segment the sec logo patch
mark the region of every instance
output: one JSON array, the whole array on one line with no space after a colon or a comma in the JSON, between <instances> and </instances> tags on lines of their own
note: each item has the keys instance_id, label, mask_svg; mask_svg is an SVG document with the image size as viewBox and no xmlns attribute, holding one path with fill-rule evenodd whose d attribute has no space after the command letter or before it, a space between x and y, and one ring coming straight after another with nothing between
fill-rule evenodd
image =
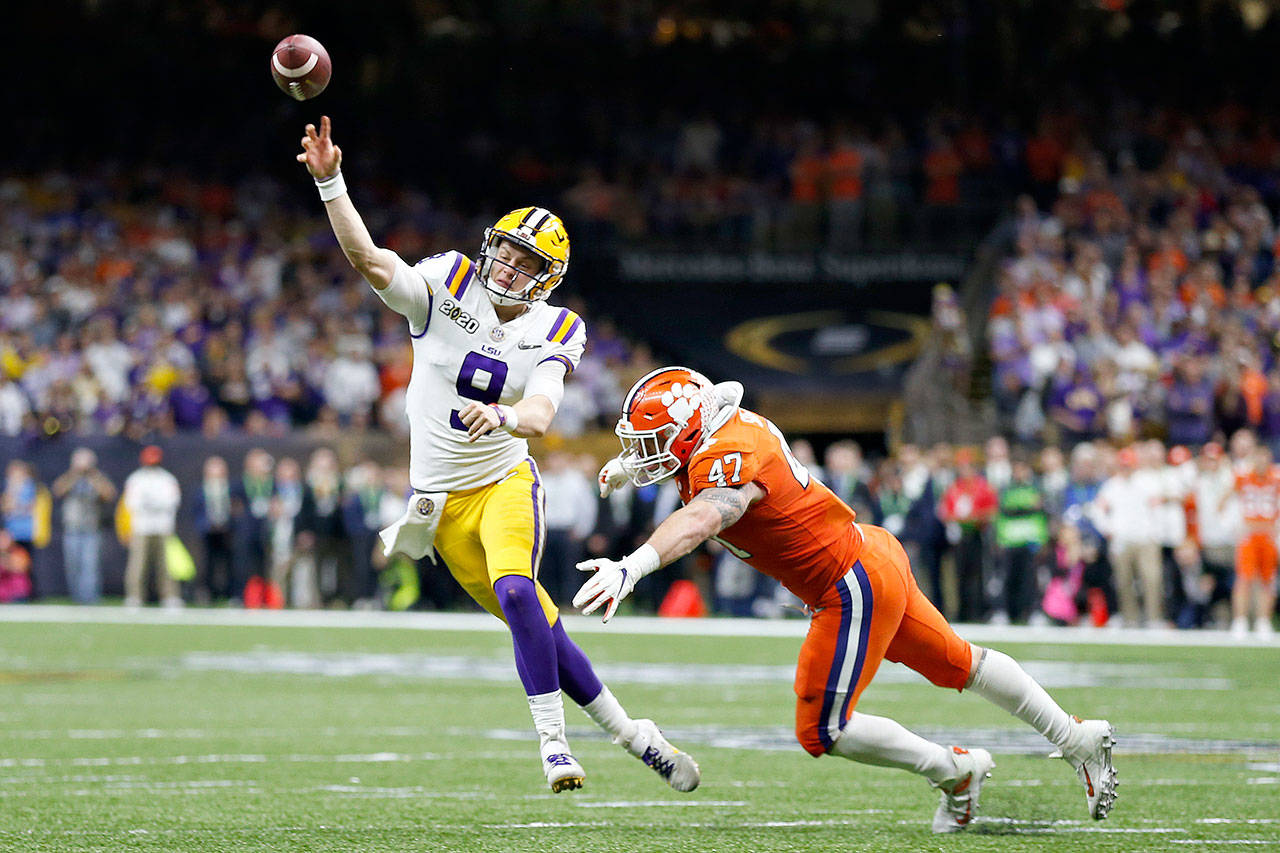
<instances>
[{"instance_id":1,"label":"sec logo patch","mask_svg":"<svg viewBox=\"0 0 1280 853\"><path fill-rule=\"evenodd\" d=\"M431 498L423 497L416 502L416 511L423 516L428 516L433 512L435 507L434 502Z\"/></svg>"}]
</instances>

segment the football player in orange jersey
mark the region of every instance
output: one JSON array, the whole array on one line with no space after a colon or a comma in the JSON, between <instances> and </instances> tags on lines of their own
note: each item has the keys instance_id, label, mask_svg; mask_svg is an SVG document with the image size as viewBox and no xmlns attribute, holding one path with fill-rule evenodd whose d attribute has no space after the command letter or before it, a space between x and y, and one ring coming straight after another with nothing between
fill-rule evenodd
<instances>
[{"instance_id":1,"label":"football player in orange jersey","mask_svg":"<svg viewBox=\"0 0 1280 853\"><path fill-rule=\"evenodd\" d=\"M1280 475L1273 465L1272 453L1266 445L1258 445L1251 450L1249 470L1236 475L1235 488L1243 518L1242 536L1236 550L1235 581L1232 591L1232 632L1239 639L1247 634L1250 604L1255 603L1255 630L1261 638L1271 637L1275 602L1274 590L1278 556L1275 536L1277 520L1280 516Z\"/></svg>"},{"instance_id":2,"label":"football player in orange jersey","mask_svg":"<svg viewBox=\"0 0 1280 853\"><path fill-rule=\"evenodd\" d=\"M1091 817L1105 819L1114 802L1117 782L1111 756L1115 730L1106 720L1081 720L1068 716L1010 656L963 641L917 587L901 545L886 529L856 523L855 513L796 461L778 428L758 414L739 407L742 390L738 383L711 384L705 377L684 367L663 367L642 378L627 394L616 430L624 451L601 469L600 484L604 494L627 482L640 486L675 477L684 506L662 521L647 542L622 560L592 559L577 566L593 573L573 599L586 615L603 606L606 622L640 579L713 537L757 569L777 579L803 600L812 616L796 669L796 736L813 756L829 753L860 762L905 769L922 775L942 793L933 821L934 832L958 832L970 825L984 780L995 764L987 750L944 747L911 733L895 721L854 711L859 697L885 658L906 664L939 686L973 690L1033 726L1060 749L1084 784Z\"/></svg>"}]
</instances>

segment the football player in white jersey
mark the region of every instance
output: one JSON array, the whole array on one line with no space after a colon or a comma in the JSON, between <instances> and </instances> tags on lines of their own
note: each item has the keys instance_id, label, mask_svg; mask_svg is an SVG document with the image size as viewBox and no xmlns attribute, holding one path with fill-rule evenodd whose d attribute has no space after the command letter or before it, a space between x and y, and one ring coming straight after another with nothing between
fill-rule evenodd
<instances>
[{"instance_id":1,"label":"football player in white jersey","mask_svg":"<svg viewBox=\"0 0 1280 853\"><path fill-rule=\"evenodd\" d=\"M543 485L524 438L543 435L562 398L564 377L575 368L585 346L585 323L572 311L547 305L546 299L562 280L569 262L569 240L560 218L536 206L510 212L487 230L475 262L455 250L430 257L411 267L391 250L376 245L348 195L340 169L342 152L332 141L330 119L325 116L319 130L308 124L298 159L315 179L336 237L348 260L389 307L406 317L415 355L406 404L410 425L410 482L414 490L403 518L381 534L389 552L401 551L416 559L438 551L454 577L480 605L510 626L518 669L539 737L543 771L553 792L581 788L585 774L566 742L562 690L619 743L680 791L694 790L701 775L692 757L670 745L652 721L632 719L597 677L587 657L565 632L555 605L536 579L545 534Z\"/></svg>"}]
</instances>

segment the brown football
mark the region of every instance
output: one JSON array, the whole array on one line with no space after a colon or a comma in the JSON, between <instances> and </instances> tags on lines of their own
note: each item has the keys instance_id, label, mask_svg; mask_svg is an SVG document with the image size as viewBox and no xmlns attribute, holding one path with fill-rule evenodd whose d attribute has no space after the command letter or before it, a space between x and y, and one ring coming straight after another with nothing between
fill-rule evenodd
<instances>
[{"instance_id":1,"label":"brown football","mask_svg":"<svg viewBox=\"0 0 1280 853\"><path fill-rule=\"evenodd\" d=\"M320 94L329 83L332 71L330 58L324 47L314 38L301 34L294 34L283 39L276 45L271 58L271 72L276 83L282 91L299 101L310 99Z\"/></svg>"}]
</instances>

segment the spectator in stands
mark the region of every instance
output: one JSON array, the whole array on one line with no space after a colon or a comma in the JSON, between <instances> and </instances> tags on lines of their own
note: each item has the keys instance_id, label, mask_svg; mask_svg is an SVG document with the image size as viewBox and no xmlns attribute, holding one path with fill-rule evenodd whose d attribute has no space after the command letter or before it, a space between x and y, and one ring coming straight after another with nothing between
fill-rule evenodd
<instances>
[{"instance_id":1,"label":"spectator in stands","mask_svg":"<svg viewBox=\"0 0 1280 853\"><path fill-rule=\"evenodd\" d=\"M862 230L865 207L863 174L864 166L863 145L849 127L841 126L835 130L830 148L826 156L826 172L828 191L828 228L827 245L835 251L850 252L858 250L862 244Z\"/></svg>"},{"instance_id":2,"label":"spectator in stands","mask_svg":"<svg viewBox=\"0 0 1280 853\"><path fill-rule=\"evenodd\" d=\"M1154 513L1162 502L1160 478L1148 468L1140 468L1138 451L1133 447L1125 447L1118 453L1116 470L1102 485L1094 501L1093 520L1108 542L1109 561L1113 570L1115 587L1126 628L1143 625L1144 612L1146 626L1155 627L1162 623L1163 584L1160 554L1160 533Z\"/></svg>"},{"instance_id":3,"label":"spectator in stands","mask_svg":"<svg viewBox=\"0 0 1280 853\"><path fill-rule=\"evenodd\" d=\"M870 479L864 463L861 447L853 440L843 440L831 443L824 454L823 482L861 517L869 520L876 519L875 503L869 483Z\"/></svg>"},{"instance_id":4,"label":"spectator in stands","mask_svg":"<svg viewBox=\"0 0 1280 853\"><path fill-rule=\"evenodd\" d=\"M958 609L944 602L942 579L942 560L947 548L947 533L939 517L938 509L946 486L940 460L936 464L933 457L927 457L914 445L904 444L897 453L901 474L903 495L909 504L904 522L902 541L920 587L940 611L952 618Z\"/></svg>"},{"instance_id":5,"label":"spectator in stands","mask_svg":"<svg viewBox=\"0 0 1280 853\"><path fill-rule=\"evenodd\" d=\"M357 609L377 609L380 605L373 559L375 548L379 546L380 514L383 491L382 472L373 461L362 461L348 470L344 479L343 520L346 537L350 545L351 578L349 592L353 606Z\"/></svg>"},{"instance_id":6,"label":"spectator in stands","mask_svg":"<svg viewBox=\"0 0 1280 853\"><path fill-rule=\"evenodd\" d=\"M274 459L264 448L254 447L249 450L244 458L242 474L234 488L233 503L232 545L235 571L230 590L231 600L250 608L261 607L267 594L267 559L269 543L269 513L274 487L273 473Z\"/></svg>"},{"instance_id":7,"label":"spectator in stands","mask_svg":"<svg viewBox=\"0 0 1280 853\"><path fill-rule=\"evenodd\" d=\"M328 405L338 413L340 423L345 427L363 428L368 425L373 404L378 400L381 391L377 371L370 357L368 340L354 334L348 334L340 338L338 344L338 356L329 365L325 373L324 384L324 398Z\"/></svg>"},{"instance_id":8,"label":"spectator in stands","mask_svg":"<svg viewBox=\"0 0 1280 853\"><path fill-rule=\"evenodd\" d=\"M175 476L160 466L164 455L158 446L150 445L142 449L140 456L141 467L128 476L124 484L122 499L129 515L130 531L125 577L125 607L141 607L146 600L148 570L153 570L163 606L168 609L181 608L184 604L178 583L169 572L165 541L175 533L176 515L181 499L181 488Z\"/></svg>"},{"instance_id":9,"label":"spectator in stands","mask_svg":"<svg viewBox=\"0 0 1280 853\"><path fill-rule=\"evenodd\" d=\"M270 580L292 607L315 608L321 606L313 561L298 561L295 550L297 518L302 506L303 488L301 468L297 460L291 457L282 457L276 465L274 480L274 492L268 510L269 528L268 537L269 549Z\"/></svg>"},{"instance_id":10,"label":"spectator in stands","mask_svg":"<svg viewBox=\"0 0 1280 853\"><path fill-rule=\"evenodd\" d=\"M0 603L11 603L25 601L31 594L31 560L28 552L14 541L12 535L6 530L0 528Z\"/></svg>"},{"instance_id":11,"label":"spectator in stands","mask_svg":"<svg viewBox=\"0 0 1280 853\"><path fill-rule=\"evenodd\" d=\"M1204 446L1195 463L1196 469L1192 490L1194 513L1193 537L1199 546L1205 576L1213 580L1208 607L1229 599L1234 569L1235 547L1241 536L1240 523L1243 517L1235 503L1234 487L1235 475L1226 459L1221 444L1210 442Z\"/></svg>"},{"instance_id":12,"label":"spectator in stands","mask_svg":"<svg viewBox=\"0 0 1280 853\"><path fill-rule=\"evenodd\" d=\"M51 486L53 497L62 501L62 531L63 553L68 589L73 600L80 604L96 604L101 595L100 555L102 525L116 499L117 491L110 479L98 469L96 453L88 447L79 447L72 454L69 469L57 478Z\"/></svg>"},{"instance_id":13,"label":"spectator in stands","mask_svg":"<svg viewBox=\"0 0 1280 853\"><path fill-rule=\"evenodd\" d=\"M4 490L0 495L0 513L3 517L4 528L13 538L16 545L24 550L34 561L37 548L43 548L49 542L51 508L48 491L36 479L33 467L24 460L14 459L7 464ZM37 588L33 573L33 597L48 593Z\"/></svg>"},{"instance_id":14,"label":"spectator in stands","mask_svg":"<svg viewBox=\"0 0 1280 853\"><path fill-rule=\"evenodd\" d=\"M956 480L943 493L938 513L942 521L948 525L948 538L955 548L957 577L960 595L959 618L963 623L981 621L986 614L985 581L988 573L984 571L985 536L997 508L997 496L978 469L976 455L971 448L961 448L955 455Z\"/></svg>"},{"instance_id":15,"label":"spectator in stands","mask_svg":"<svg viewBox=\"0 0 1280 853\"><path fill-rule=\"evenodd\" d=\"M1165 420L1168 426L1168 436L1170 444L1199 447L1211 440L1214 429L1214 388L1212 380L1205 374L1204 358L1197 355L1189 355L1178 362L1175 368L1173 382L1165 399Z\"/></svg>"},{"instance_id":16,"label":"spectator in stands","mask_svg":"<svg viewBox=\"0 0 1280 853\"><path fill-rule=\"evenodd\" d=\"M595 473L598 469L594 459L589 457L585 464L565 451L556 451L547 455L541 470L545 501L546 538L539 579L554 601L568 601L581 583L575 565L584 558L583 543L595 527L599 502L596 495Z\"/></svg>"},{"instance_id":17,"label":"spectator in stands","mask_svg":"<svg viewBox=\"0 0 1280 853\"><path fill-rule=\"evenodd\" d=\"M1031 613L1032 603L1037 600L1036 559L1049 540L1049 521L1044 508L1044 499L1030 462L1020 454L1012 461L1010 477L998 493L998 504L994 521L994 538L997 556L996 563L1000 585L991 620L997 624L1025 621Z\"/></svg>"},{"instance_id":18,"label":"spectator in stands","mask_svg":"<svg viewBox=\"0 0 1280 853\"><path fill-rule=\"evenodd\" d=\"M207 457L203 465L201 488L195 493L193 505L196 529L202 540L204 560L196 593L197 603L208 603L215 600L226 600L232 597L233 578L236 574L232 544L233 496L227 463L221 456Z\"/></svg>"},{"instance_id":19,"label":"spectator in stands","mask_svg":"<svg viewBox=\"0 0 1280 853\"><path fill-rule=\"evenodd\" d=\"M341 511L342 483L336 455L330 448L321 447L312 453L307 466L302 492L302 500L296 521L297 533L296 541L299 554L311 563L322 602L330 605L349 604L354 601L353 580L349 563L349 543L346 538Z\"/></svg>"},{"instance_id":20,"label":"spectator in stands","mask_svg":"<svg viewBox=\"0 0 1280 853\"><path fill-rule=\"evenodd\" d=\"M31 409L27 396L19 385L11 380L3 368L0 368L0 435L17 436L23 432L31 416Z\"/></svg>"}]
</instances>

